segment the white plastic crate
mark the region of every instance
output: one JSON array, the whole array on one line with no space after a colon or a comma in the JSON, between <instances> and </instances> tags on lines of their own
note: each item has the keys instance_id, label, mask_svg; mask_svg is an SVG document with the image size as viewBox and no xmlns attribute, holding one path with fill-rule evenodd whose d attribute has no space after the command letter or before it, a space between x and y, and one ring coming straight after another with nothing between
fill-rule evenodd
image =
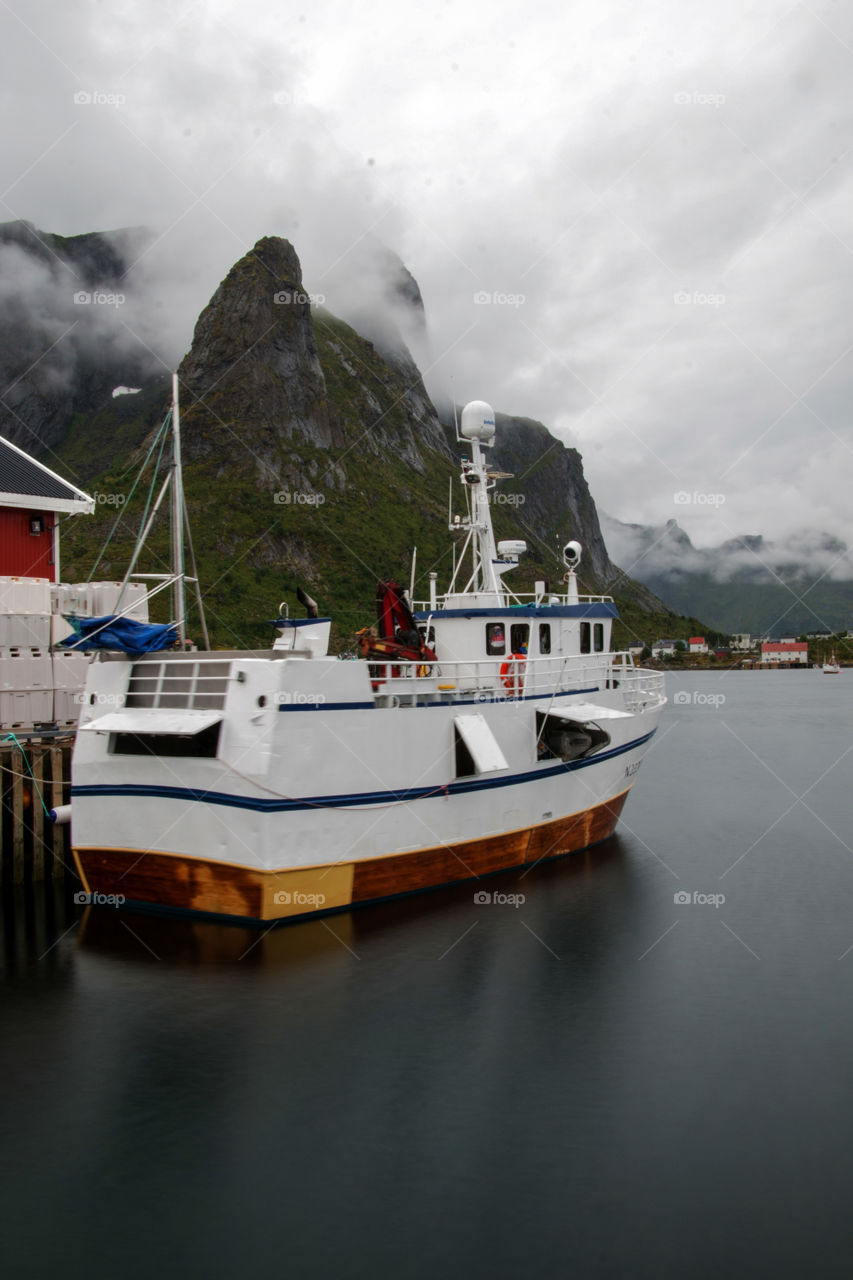
<instances>
[{"instance_id":1,"label":"white plastic crate","mask_svg":"<svg viewBox=\"0 0 853 1280\"><path fill-rule=\"evenodd\" d=\"M12 691L51 690L53 682L52 667L50 654L45 650L33 648L13 648L8 647L0 649L0 690Z\"/></svg>"},{"instance_id":2,"label":"white plastic crate","mask_svg":"<svg viewBox=\"0 0 853 1280\"><path fill-rule=\"evenodd\" d=\"M117 612L118 601L121 590L121 582L94 582L89 584L91 616L104 616ZM148 614L147 587L142 583L129 583L125 592L120 611L126 616L136 621L148 622Z\"/></svg>"},{"instance_id":3,"label":"white plastic crate","mask_svg":"<svg viewBox=\"0 0 853 1280\"><path fill-rule=\"evenodd\" d=\"M144 583L130 583L128 588L127 605L133 604L133 609L130 615L134 620L147 624L149 620L148 589Z\"/></svg>"},{"instance_id":4,"label":"white plastic crate","mask_svg":"<svg viewBox=\"0 0 853 1280\"><path fill-rule=\"evenodd\" d=\"M73 691L69 689L58 689L53 690L53 720L60 725L77 724L84 697L82 691Z\"/></svg>"},{"instance_id":5,"label":"white plastic crate","mask_svg":"<svg viewBox=\"0 0 853 1280\"><path fill-rule=\"evenodd\" d=\"M50 620L50 640L51 646L56 646L73 634L73 629L61 613L52 613Z\"/></svg>"},{"instance_id":6,"label":"white plastic crate","mask_svg":"<svg viewBox=\"0 0 853 1280\"><path fill-rule=\"evenodd\" d=\"M60 588L55 590L54 598L57 604L57 611L63 614L75 614L82 617L92 617L91 604L91 584L85 583L76 584L61 584Z\"/></svg>"},{"instance_id":7,"label":"white plastic crate","mask_svg":"<svg viewBox=\"0 0 853 1280\"><path fill-rule=\"evenodd\" d=\"M51 690L28 690L26 691L0 691L0 729L7 730L19 728L31 728L37 725L50 724L53 719L53 695Z\"/></svg>"},{"instance_id":8,"label":"white plastic crate","mask_svg":"<svg viewBox=\"0 0 853 1280\"><path fill-rule=\"evenodd\" d=\"M44 614L51 612L51 585L48 579L18 576L0 576L0 614Z\"/></svg>"},{"instance_id":9,"label":"white plastic crate","mask_svg":"<svg viewBox=\"0 0 853 1280\"><path fill-rule=\"evenodd\" d=\"M55 690L66 690L79 691L84 687L87 675L89 660L86 655L78 652L67 653L59 651L52 654L52 685Z\"/></svg>"},{"instance_id":10,"label":"white plastic crate","mask_svg":"<svg viewBox=\"0 0 853 1280\"><path fill-rule=\"evenodd\" d=\"M31 648L48 649L51 638L51 615L47 613L26 613L22 614L0 613L0 649L9 648Z\"/></svg>"},{"instance_id":11,"label":"white plastic crate","mask_svg":"<svg viewBox=\"0 0 853 1280\"><path fill-rule=\"evenodd\" d=\"M100 617L115 613L121 589L121 582L99 582L72 584L66 587L64 593L57 593L57 597L62 599L61 613L73 613L81 617ZM148 593L145 583L129 583L122 602L121 611L125 616L140 622L148 623Z\"/></svg>"},{"instance_id":12,"label":"white plastic crate","mask_svg":"<svg viewBox=\"0 0 853 1280\"><path fill-rule=\"evenodd\" d=\"M53 583L50 590L51 598L51 611L54 615L58 615L81 612L79 607L81 591L79 586L65 583ZM88 609L88 595L86 592L85 597L86 606Z\"/></svg>"}]
</instances>

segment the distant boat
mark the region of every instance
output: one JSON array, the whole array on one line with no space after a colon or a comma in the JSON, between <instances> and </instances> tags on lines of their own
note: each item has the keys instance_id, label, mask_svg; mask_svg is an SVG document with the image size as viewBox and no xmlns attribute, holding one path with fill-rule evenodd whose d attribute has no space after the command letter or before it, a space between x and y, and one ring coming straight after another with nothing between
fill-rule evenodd
<instances>
[{"instance_id":1,"label":"distant boat","mask_svg":"<svg viewBox=\"0 0 853 1280\"><path fill-rule=\"evenodd\" d=\"M835 652L834 650L829 660L824 662L822 669L824 674L838 674L842 671Z\"/></svg>"}]
</instances>

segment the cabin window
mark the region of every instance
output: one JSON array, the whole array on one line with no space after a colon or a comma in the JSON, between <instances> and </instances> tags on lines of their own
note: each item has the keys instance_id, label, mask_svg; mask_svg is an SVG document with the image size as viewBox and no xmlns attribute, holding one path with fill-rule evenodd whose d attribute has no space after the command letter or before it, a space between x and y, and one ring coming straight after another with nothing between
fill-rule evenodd
<instances>
[{"instance_id":1,"label":"cabin window","mask_svg":"<svg viewBox=\"0 0 853 1280\"><path fill-rule=\"evenodd\" d=\"M580 630L580 652L586 654L591 652L591 630L589 622L582 622Z\"/></svg>"},{"instance_id":2,"label":"cabin window","mask_svg":"<svg viewBox=\"0 0 853 1280\"><path fill-rule=\"evenodd\" d=\"M546 623L539 624L539 651L541 655L548 655L551 651L551 629L550 624Z\"/></svg>"},{"instance_id":3,"label":"cabin window","mask_svg":"<svg viewBox=\"0 0 853 1280\"><path fill-rule=\"evenodd\" d=\"M142 661L133 664L125 704L129 708L155 708L220 710L224 706L230 678L231 664L227 662L203 661L158 662Z\"/></svg>"},{"instance_id":4,"label":"cabin window","mask_svg":"<svg viewBox=\"0 0 853 1280\"><path fill-rule=\"evenodd\" d=\"M597 653L603 652L604 648L604 623L596 623L594 626L594 651Z\"/></svg>"},{"instance_id":5,"label":"cabin window","mask_svg":"<svg viewBox=\"0 0 853 1280\"><path fill-rule=\"evenodd\" d=\"M503 656L506 651L506 638L504 625L501 623L488 623L486 626L486 651L488 656Z\"/></svg>"},{"instance_id":6,"label":"cabin window","mask_svg":"<svg viewBox=\"0 0 853 1280\"><path fill-rule=\"evenodd\" d=\"M512 625L510 630L511 644L511 653L527 655L529 642L529 624L516 623Z\"/></svg>"}]
</instances>

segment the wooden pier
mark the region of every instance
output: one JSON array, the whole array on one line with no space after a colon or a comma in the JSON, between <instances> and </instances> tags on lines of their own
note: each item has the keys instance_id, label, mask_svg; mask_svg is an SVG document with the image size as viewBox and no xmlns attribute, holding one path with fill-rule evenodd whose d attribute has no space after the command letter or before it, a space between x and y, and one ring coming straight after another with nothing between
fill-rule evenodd
<instances>
[{"instance_id":1,"label":"wooden pier","mask_svg":"<svg viewBox=\"0 0 853 1280\"><path fill-rule=\"evenodd\" d=\"M25 741L0 743L0 880L17 884L49 878L56 880L75 875L70 852L70 826L53 824L45 811L70 803L70 789L72 738L66 737L59 739L30 739Z\"/></svg>"}]
</instances>

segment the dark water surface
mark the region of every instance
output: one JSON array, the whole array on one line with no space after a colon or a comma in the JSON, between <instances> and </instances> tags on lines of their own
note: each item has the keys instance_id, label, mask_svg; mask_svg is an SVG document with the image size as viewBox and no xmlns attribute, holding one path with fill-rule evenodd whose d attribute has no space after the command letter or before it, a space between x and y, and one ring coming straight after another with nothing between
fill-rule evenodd
<instances>
[{"instance_id":1,"label":"dark water surface","mask_svg":"<svg viewBox=\"0 0 853 1280\"><path fill-rule=\"evenodd\" d=\"M586 854L483 882L486 889L525 895L523 906L476 905L467 885L270 931L77 908L46 893L5 897L2 1038L3 1274L30 1277L256 1276L426 1277L581 1276L656 1277L852 1275L853 1259L853 671L834 678L810 671L670 677L669 692L688 698L670 707L613 839Z\"/></svg>"}]
</instances>

